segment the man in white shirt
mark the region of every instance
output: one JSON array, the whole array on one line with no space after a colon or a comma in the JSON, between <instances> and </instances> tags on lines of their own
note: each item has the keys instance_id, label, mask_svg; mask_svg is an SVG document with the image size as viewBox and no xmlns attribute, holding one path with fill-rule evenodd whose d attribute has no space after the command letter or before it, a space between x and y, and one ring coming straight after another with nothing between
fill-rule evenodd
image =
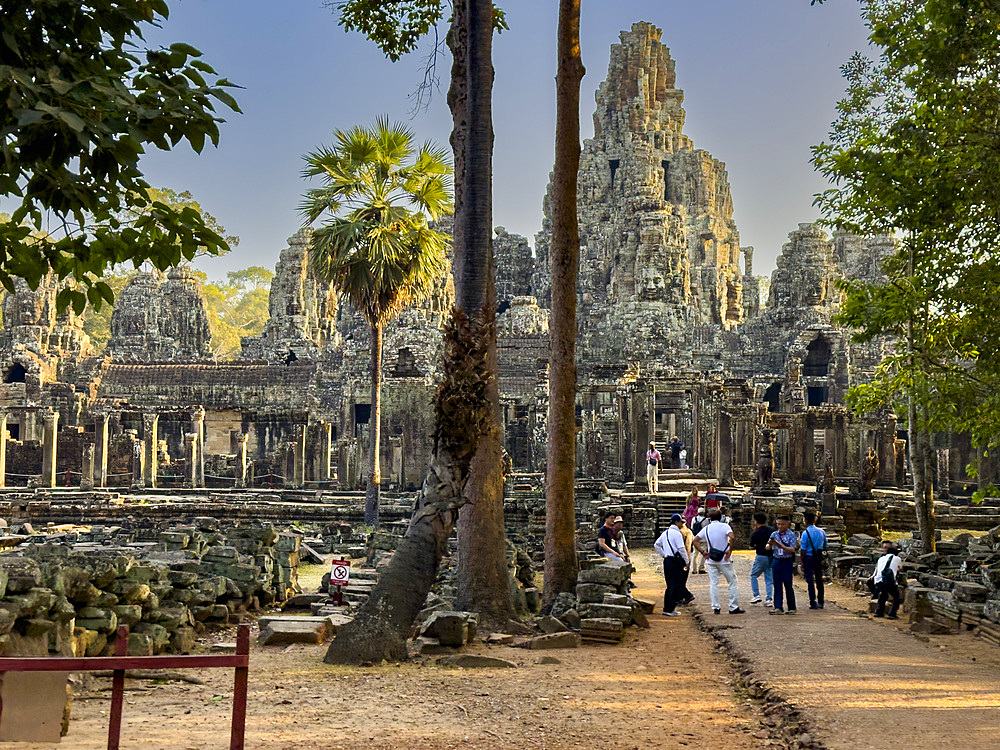
<instances>
[{"instance_id":1,"label":"man in white shirt","mask_svg":"<svg viewBox=\"0 0 1000 750\"><path fill-rule=\"evenodd\" d=\"M889 619L898 619L897 613L901 599L896 577L899 569L901 560L896 549L890 546L877 562L874 577L874 583L879 593L876 610L873 616L878 617L885 616ZM888 615L885 615L885 607L887 600L891 595L893 601Z\"/></svg>"},{"instance_id":2,"label":"man in white shirt","mask_svg":"<svg viewBox=\"0 0 1000 750\"><path fill-rule=\"evenodd\" d=\"M654 549L663 559L663 572L666 584L666 589L664 594L663 615L671 617L679 616L676 607L684 596L686 573L688 568L689 560L681 528L684 519L678 514L674 514L668 527L654 543Z\"/></svg>"},{"instance_id":3,"label":"man in white shirt","mask_svg":"<svg viewBox=\"0 0 1000 750\"><path fill-rule=\"evenodd\" d=\"M712 508L709 512L709 523L700 530L693 541L694 545L706 558L710 587L710 596L714 614L720 614L720 607L718 585L720 574L726 578L728 589L730 614L742 614L746 612L739 607L737 579L731 560L734 537L734 533L730 525L721 521L722 515L720 508Z\"/></svg>"}]
</instances>

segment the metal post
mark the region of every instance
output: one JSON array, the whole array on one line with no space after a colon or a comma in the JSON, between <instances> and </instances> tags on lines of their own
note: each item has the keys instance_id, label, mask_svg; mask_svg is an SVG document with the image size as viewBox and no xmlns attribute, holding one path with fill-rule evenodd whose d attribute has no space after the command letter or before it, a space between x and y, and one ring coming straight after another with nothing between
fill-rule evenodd
<instances>
[{"instance_id":1,"label":"metal post","mask_svg":"<svg viewBox=\"0 0 1000 750\"><path fill-rule=\"evenodd\" d=\"M233 709L230 750L243 750L245 738L246 708L248 689L248 666L235 668ZM249 625L241 624L238 629L236 655L249 655Z\"/></svg>"},{"instance_id":2,"label":"metal post","mask_svg":"<svg viewBox=\"0 0 1000 750\"><path fill-rule=\"evenodd\" d=\"M108 750L118 750L120 742L121 724L124 695L125 669L114 669L113 673L111 706L109 723ZM127 656L129 626L121 625L117 630L115 645L115 656Z\"/></svg>"}]
</instances>

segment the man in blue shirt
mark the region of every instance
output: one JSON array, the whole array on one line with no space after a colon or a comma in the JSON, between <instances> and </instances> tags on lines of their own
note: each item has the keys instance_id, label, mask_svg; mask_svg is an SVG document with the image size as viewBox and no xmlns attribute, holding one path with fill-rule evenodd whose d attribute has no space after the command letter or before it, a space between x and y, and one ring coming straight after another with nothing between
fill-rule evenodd
<instances>
[{"instance_id":1,"label":"man in blue shirt","mask_svg":"<svg viewBox=\"0 0 1000 750\"><path fill-rule=\"evenodd\" d=\"M810 609L822 609L824 605L824 575L823 568L825 554L828 548L826 533L815 525L817 514L812 510L807 510L804 514L805 526L800 539L800 547L802 555L802 566L810 600Z\"/></svg>"},{"instance_id":2,"label":"man in blue shirt","mask_svg":"<svg viewBox=\"0 0 1000 750\"><path fill-rule=\"evenodd\" d=\"M776 615L785 615L783 594L787 596L788 614L796 614L796 607L792 580L793 574L795 553L799 546L797 533L790 529L790 519L786 516L781 516L776 519L777 530L773 532L768 542L773 554L774 608L770 613Z\"/></svg>"}]
</instances>

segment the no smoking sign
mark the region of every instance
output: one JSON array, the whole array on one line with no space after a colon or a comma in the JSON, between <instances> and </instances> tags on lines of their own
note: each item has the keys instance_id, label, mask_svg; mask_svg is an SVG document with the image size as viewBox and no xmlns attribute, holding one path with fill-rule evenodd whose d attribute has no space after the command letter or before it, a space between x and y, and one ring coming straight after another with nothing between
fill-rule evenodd
<instances>
[{"instance_id":1,"label":"no smoking sign","mask_svg":"<svg viewBox=\"0 0 1000 750\"><path fill-rule=\"evenodd\" d=\"M344 586L348 585L350 576L350 561L344 560L334 560L331 567L330 586Z\"/></svg>"}]
</instances>

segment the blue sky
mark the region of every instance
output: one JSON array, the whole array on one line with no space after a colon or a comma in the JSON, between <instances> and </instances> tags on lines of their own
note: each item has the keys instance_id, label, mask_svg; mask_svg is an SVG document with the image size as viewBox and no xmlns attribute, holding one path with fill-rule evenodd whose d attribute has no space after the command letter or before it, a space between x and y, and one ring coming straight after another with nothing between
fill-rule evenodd
<instances>
[{"instance_id":1,"label":"blue sky","mask_svg":"<svg viewBox=\"0 0 1000 750\"><path fill-rule=\"evenodd\" d=\"M286 240L302 223L296 208L306 184L300 175L302 154L329 140L332 129L370 122L380 114L407 121L421 140L430 138L446 145L451 123L444 96L451 58L441 61L442 89L427 109L412 117L410 96L420 79L425 49L395 63L388 62L370 42L337 26L337 16L319 0L180 0L171 3L171 19L147 37L152 44L186 41L202 50L205 60L244 89L235 92L245 114L227 116L219 148L196 155L184 147L172 153L151 152L143 161L151 184L190 192L241 241L231 255L198 263L214 278L247 265L273 266ZM686 131L696 145L727 164L742 244L756 247L755 272L769 273L788 234L800 222L816 219L811 197L825 186L809 165L810 146L824 139L844 86L839 67L866 42L857 0L831 0L814 7L805 0L583 0L582 49L586 70L580 108L585 138L591 136L594 92L606 75L610 47L633 22L644 19L663 29L663 41L676 62L678 86L685 91ZM494 126L495 130L494 223L532 239L540 225L542 200L553 160L556 0L503 0L511 28L495 40Z\"/></svg>"}]
</instances>

